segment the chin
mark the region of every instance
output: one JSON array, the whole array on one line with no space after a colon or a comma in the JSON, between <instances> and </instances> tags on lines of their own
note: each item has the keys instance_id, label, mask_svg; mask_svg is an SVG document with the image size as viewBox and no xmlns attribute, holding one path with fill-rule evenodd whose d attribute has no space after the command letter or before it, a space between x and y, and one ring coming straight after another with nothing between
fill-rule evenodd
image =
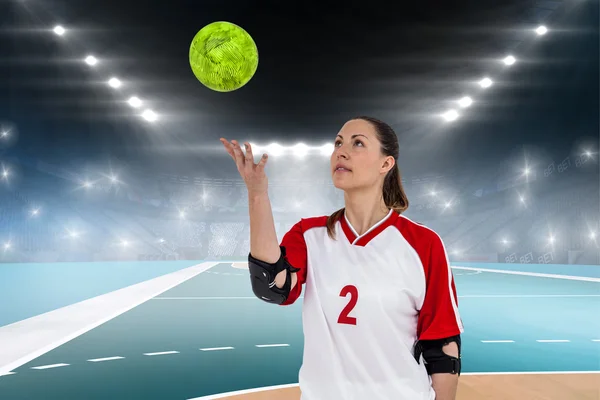
<instances>
[{"instance_id":1,"label":"chin","mask_svg":"<svg viewBox=\"0 0 600 400\"><path fill-rule=\"evenodd\" d=\"M332 180L334 187L341 190L347 190L352 189L353 186L352 183L345 179L341 179L334 176Z\"/></svg>"}]
</instances>

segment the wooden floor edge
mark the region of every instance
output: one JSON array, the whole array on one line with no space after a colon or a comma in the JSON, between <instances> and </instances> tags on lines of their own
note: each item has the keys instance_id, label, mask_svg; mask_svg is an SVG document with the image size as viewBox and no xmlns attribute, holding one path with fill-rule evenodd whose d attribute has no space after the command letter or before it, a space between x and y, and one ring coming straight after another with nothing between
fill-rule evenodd
<instances>
[{"instance_id":1,"label":"wooden floor edge","mask_svg":"<svg viewBox=\"0 0 600 400\"><path fill-rule=\"evenodd\" d=\"M600 375L600 371L563 371L559 372L508 372L468 373L462 374L460 379L457 400L465 400L480 399L485 392L486 399L501 399L510 398L527 393L529 399L553 399L562 400L566 398L589 399L598 399L600 395L600 380L594 375ZM297 400L301 397L298 383L249 389L193 398L187 400Z\"/></svg>"}]
</instances>

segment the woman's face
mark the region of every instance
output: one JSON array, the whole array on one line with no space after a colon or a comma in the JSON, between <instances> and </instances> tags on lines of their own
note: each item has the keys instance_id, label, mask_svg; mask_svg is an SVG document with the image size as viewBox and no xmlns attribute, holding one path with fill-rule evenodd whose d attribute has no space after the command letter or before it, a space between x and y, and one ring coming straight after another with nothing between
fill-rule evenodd
<instances>
[{"instance_id":1,"label":"woman's face","mask_svg":"<svg viewBox=\"0 0 600 400\"><path fill-rule=\"evenodd\" d=\"M333 182L336 188L346 191L371 187L377 184L384 178L386 173L393 165L393 157L382 156L380 144L374 127L367 121L358 119L349 121L342 127L335 140L334 150L331 156L330 163ZM391 167L389 160L391 158Z\"/></svg>"}]
</instances>

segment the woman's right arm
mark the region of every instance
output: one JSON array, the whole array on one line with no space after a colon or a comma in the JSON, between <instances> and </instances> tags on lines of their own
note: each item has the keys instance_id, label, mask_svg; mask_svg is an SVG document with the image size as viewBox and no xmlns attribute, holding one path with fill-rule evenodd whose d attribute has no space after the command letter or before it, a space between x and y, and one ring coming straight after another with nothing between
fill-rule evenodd
<instances>
[{"instance_id":1,"label":"woman's right arm","mask_svg":"<svg viewBox=\"0 0 600 400\"><path fill-rule=\"evenodd\" d=\"M281 254L275 228L271 205L267 193L260 193L249 197L250 231L250 252L255 258L268 263L273 263L277 262ZM278 288L283 288L286 278L286 272L285 270L276 275L275 283ZM292 285L293 289L297 282L296 272L291 272Z\"/></svg>"},{"instance_id":2,"label":"woman's right arm","mask_svg":"<svg viewBox=\"0 0 600 400\"><path fill-rule=\"evenodd\" d=\"M254 159L251 147L248 143L245 143L246 154L244 155L237 141L232 140L230 144L224 139L220 139L227 151L234 160L239 172L246 184L248 191L250 226L250 251L253 257L267 263L274 263L278 261L281 255L276 233L271 205L268 195L268 182L264 170L267 160L267 155L263 154L258 164L254 164ZM275 283L278 288L283 288L286 278L285 270L276 275ZM297 282L297 277L295 271L291 275L293 289Z\"/></svg>"}]
</instances>

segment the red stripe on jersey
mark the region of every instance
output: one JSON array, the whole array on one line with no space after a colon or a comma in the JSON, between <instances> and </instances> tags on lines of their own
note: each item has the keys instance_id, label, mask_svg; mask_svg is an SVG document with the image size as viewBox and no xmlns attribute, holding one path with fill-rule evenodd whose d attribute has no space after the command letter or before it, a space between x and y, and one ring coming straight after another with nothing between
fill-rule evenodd
<instances>
[{"instance_id":1,"label":"red stripe on jersey","mask_svg":"<svg viewBox=\"0 0 600 400\"><path fill-rule=\"evenodd\" d=\"M300 269L296 274L298 279L297 283L291 291L287 299L282 305L289 305L294 303L298 298L302 291L302 285L306 282L307 266L307 249L304 234L307 230L317 227L322 227L326 226L328 216L321 217L317 217L302 219L293 226L284 236L281 242L281 246L285 247L286 251L286 260L294 267Z\"/></svg>"},{"instance_id":2,"label":"red stripe on jersey","mask_svg":"<svg viewBox=\"0 0 600 400\"><path fill-rule=\"evenodd\" d=\"M436 232L422 225L418 224L403 216L399 217L395 225L402 235L415 250L419 257L424 269L426 284L426 291L424 301L419 313L417 328L417 336L419 340L426 340L439 339L457 335L463 332L463 325L458 310L458 299L452 273L446 251L442 240Z\"/></svg>"}]
</instances>

